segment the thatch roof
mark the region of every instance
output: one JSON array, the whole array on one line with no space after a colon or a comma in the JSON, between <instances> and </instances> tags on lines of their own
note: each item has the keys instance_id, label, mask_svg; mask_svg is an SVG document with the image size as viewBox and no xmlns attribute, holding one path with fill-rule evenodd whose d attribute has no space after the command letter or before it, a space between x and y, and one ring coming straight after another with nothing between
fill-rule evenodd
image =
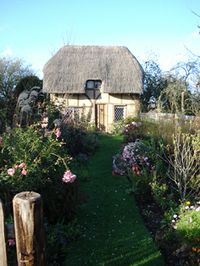
<instances>
[{"instance_id":1,"label":"thatch roof","mask_svg":"<svg viewBox=\"0 0 200 266\"><path fill-rule=\"evenodd\" d=\"M85 85L87 80L101 80L103 84L103 91L107 93L142 93L143 85L143 71L138 61L137 60L126 47L110 46L79 46L67 45L62 48L48 61L44 67L43 91L50 93L85 93Z\"/></svg>"}]
</instances>

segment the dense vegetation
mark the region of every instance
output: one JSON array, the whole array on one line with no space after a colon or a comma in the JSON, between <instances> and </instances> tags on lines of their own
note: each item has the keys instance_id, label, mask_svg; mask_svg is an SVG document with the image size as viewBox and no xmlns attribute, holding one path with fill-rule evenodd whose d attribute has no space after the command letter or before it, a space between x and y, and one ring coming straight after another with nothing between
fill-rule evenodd
<instances>
[{"instance_id":1,"label":"dense vegetation","mask_svg":"<svg viewBox=\"0 0 200 266\"><path fill-rule=\"evenodd\" d=\"M12 198L16 193L27 190L39 192L42 196L44 204L44 209L47 249L48 265L62 265L63 261L70 265L92 265L96 263L128 265L163 265L163 259L144 226L139 213L140 212L152 233L157 244L167 260L168 265L199 265L200 235L199 229L200 219L200 130L198 117L200 109L199 94L199 61L193 61L183 64L179 64L169 73L163 74L158 65L153 61L147 61L144 68L145 72L144 92L142 96L143 111L152 110L188 114L192 114L197 117L189 123L184 120L168 121L152 121L129 118L115 125L112 135L102 136L97 133L87 117L83 116L70 122L45 97L34 102L33 112L30 125L22 127L14 123L13 119L16 109L18 95L24 91L30 92L33 85L41 88L42 83L28 67L24 66L22 61L2 58L0 62L0 183L0 194L5 206L7 224L12 222ZM80 244L82 248L77 257L77 248ZM105 248L105 241L110 249ZM11 246L9 251L15 253ZM136 206L137 202L139 211Z\"/></svg>"},{"instance_id":2,"label":"dense vegetation","mask_svg":"<svg viewBox=\"0 0 200 266\"><path fill-rule=\"evenodd\" d=\"M141 121L129 119L121 124L121 133L124 135L124 144L114 158L113 163L113 171L115 175L127 176L130 184L130 192L133 192L137 200L144 218L147 222L148 226L152 230L159 245L166 257L169 265L198 265L199 261L199 250L200 199L200 137L199 124L192 124L185 121L165 121L157 123L150 121ZM119 124L116 130L120 129Z\"/></svg>"}]
</instances>

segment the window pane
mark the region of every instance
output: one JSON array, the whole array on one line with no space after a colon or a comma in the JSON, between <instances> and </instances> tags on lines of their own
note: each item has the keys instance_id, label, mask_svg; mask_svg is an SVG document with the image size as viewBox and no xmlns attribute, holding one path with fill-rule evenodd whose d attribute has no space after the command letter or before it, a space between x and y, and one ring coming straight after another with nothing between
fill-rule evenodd
<instances>
[{"instance_id":1,"label":"window pane","mask_svg":"<svg viewBox=\"0 0 200 266\"><path fill-rule=\"evenodd\" d=\"M94 89L95 85L95 82L93 80L89 80L88 82L87 80L86 87L88 89Z\"/></svg>"},{"instance_id":2,"label":"window pane","mask_svg":"<svg viewBox=\"0 0 200 266\"><path fill-rule=\"evenodd\" d=\"M115 106L114 113L114 121L118 121L123 119L124 117L124 106Z\"/></svg>"},{"instance_id":3,"label":"window pane","mask_svg":"<svg viewBox=\"0 0 200 266\"><path fill-rule=\"evenodd\" d=\"M73 120L74 119L78 119L80 114L80 108L78 107L68 107L65 111L65 118L68 118Z\"/></svg>"},{"instance_id":4,"label":"window pane","mask_svg":"<svg viewBox=\"0 0 200 266\"><path fill-rule=\"evenodd\" d=\"M102 81L100 80L87 80L86 83L86 89L97 89L101 87Z\"/></svg>"},{"instance_id":5,"label":"window pane","mask_svg":"<svg viewBox=\"0 0 200 266\"><path fill-rule=\"evenodd\" d=\"M101 84L102 82L98 80L99 81L95 81L95 88L100 88L101 86Z\"/></svg>"}]
</instances>

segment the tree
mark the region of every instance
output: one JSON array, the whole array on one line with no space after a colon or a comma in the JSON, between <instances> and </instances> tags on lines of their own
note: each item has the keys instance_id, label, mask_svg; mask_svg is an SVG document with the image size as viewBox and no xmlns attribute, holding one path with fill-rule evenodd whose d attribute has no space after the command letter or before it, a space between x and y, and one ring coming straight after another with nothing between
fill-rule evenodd
<instances>
[{"instance_id":1,"label":"tree","mask_svg":"<svg viewBox=\"0 0 200 266\"><path fill-rule=\"evenodd\" d=\"M184 113L185 108L184 101L185 103L185 98L188 98L189 93L188 91L187 84L181 79L173 75L167 75L165 78L167 85L166 87L161 93L158 100L159 109L165 111L165 112L176 113Z\"/></svg>"},{"instance_id":2,"label":"tree","mask_svg":"<svg viewBox=\"0 0 200 266\"><path fill-rule=\"evenodd\" d=\"M33 72L28 65L26 67L21 59L12 58L8 57L2 57L4 58L0 58L0 102L1 116L4 120L7 125L11 125L12 123L12 119L14 112L16 104L16 97L15 93L16 87L20 80L26 76L34 75L33 74Z\"/></svg>"},{"instance_id":3,"label":"tree","mask_svg":"<svg viewBox=\"0 0 200 266\"><path fill-rule=\"evenodd\" d=\"M196 114L199 109L199 92L197 88L198 84L200 69L200 65L198 60L191 61L185 62L180 62L174 67L171 70L166 76L165 78L167 86L161 93L159 97L159 105L161 109L165 111L174 113L191 114Z\"/></svg>"},{"instance_id":4,"label":"tree","mask_svg":"<svg viewBox=\"0 0 200 266\"><path fill-rule=\"evenodd\" d=\"M15 91L15 95L18 97L21 92L25 90L26 90L30 91L32 87L36 86L42 88L42 80L40 80L37 76L33 75L29 75L31 76L27 76L21 79L20 80L16 86Z\"/></svg>"},{"instance_id":5,"label":"tree","mask_svg":"<svg viewBox=\"0 0 200 266\"><path fill-rule=\"evenodd\" d=\"M24 66L22 59L8 58L3 57L5 58L0 58L0 96L3 100L4 99L11 97L11 96L15 90L16 86L20 80L24 77L29 75L33 75L33 71L27 66Z\"/></svg>"},{"instance_id":6,"label":"tree","mask_svg":"<svg viewBox=\"0 0 200 266\"><path fill-rule=\"evenodd\" d=\"M147 111L149 108L149 104L152 102L156 103L161 93L164 89L166 86L166 82L164 78L161 70L159 66L155 61L151 60L147 61L146 60L144 67L144 88L143 93L141 97L142 101L142 107L143 111Z\"/></svg>"},{"instance_id":7,"label":"tree","mask_svg":"<svg viewBox=\"0 0 200 266\"><path fill-rule=\"evenodd\" d=\"M189 112L193 115L200 115L200 89L198 86L196 89L190 96L186 101L187 107L188 105L187 109L188 107L188 112Z\"/></svg>"}]
</instances>

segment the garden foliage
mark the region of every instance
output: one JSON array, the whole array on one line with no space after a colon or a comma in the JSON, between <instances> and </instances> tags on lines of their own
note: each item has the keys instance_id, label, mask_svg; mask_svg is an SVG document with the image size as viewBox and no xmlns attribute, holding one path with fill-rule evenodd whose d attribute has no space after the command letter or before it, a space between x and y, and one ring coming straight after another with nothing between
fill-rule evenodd
<instances>
[{"instance_id":1,"label":"garden foliage","mask_svg":"<svg viewBox=\"0 0 200 266\"><path fill-rule=\"evenodd\" d=\"M132 190L140 201L156 203L163 216L163 219L160 225L160 229L162 232L162 241L158 244L163 246L178 235L177 240L169 245L174 246L176 259L181 261L182 265L188 265L187 263L195 263L198 261L198 252L200 252L199 242L200 236L199 228L200 220L200 208L199 204L200 194L200 132L190 124L183 123L181 128L179 120L177 123L169 122L162 122L142 121L130 119L123 121L116 129L124 135L124 143L122 148L117 155L113 156L113 174L126 176L130 182ZM185 253L183 256L188 256L187 260L182 259L180 252ZM187 202L191 202L189 207L184 204ZM147 209L146 214L150 214ZM195 251L197 255L192 255Z\"/></svg>"},{"instance_id":2,"label":"garden foliage","mask_svg":"<svg viewBox=\"0 0 200 266\"><path fill-rule=\"evenodd\" d=\"M77 183L76 181L72 183L75 179L72 173L73 178L70 178L69 171L69 166L71 158L67 153L63 142L57 139L54 133L50 133L48 137L44 137L41 131L36 126L32 126L25 129L17 128L9 133L8 132L4 133L1 140L0 155L0 166L1 170L0 175L0 189L1 197L6 206L11 206L11 200L16 193L23 191L34 191L40 193L42 196L44 204L44 212L49 221L54 222L59 219L70 219L74 216L77 204Z\"/></svg>"}]
</instances>

